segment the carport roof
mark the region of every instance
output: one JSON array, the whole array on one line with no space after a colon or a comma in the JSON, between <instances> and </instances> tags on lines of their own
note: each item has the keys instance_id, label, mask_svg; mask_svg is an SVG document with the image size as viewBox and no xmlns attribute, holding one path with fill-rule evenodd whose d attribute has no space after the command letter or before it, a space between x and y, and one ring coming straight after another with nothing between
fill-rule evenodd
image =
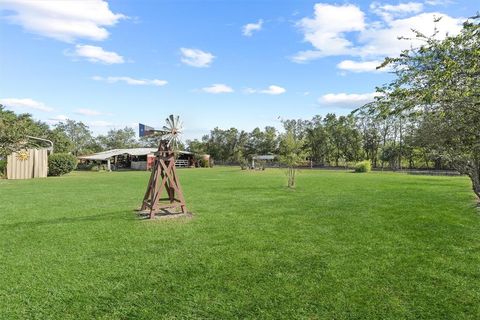
<instances>
[{"instance_id":1,"label":"carport roof","mask_svg":"<svg viewBox=\"0 0 480 320\"><path fill-rule=\"evenodd\" d=\"M130 148L128 149L114 149L102 152L96 153L91 155L81 156L77 157L80 159L91 160L106 160L112 157L120 155L126 154L134 156L140 156L145 155L152 154L157 151L157 148ZM184 154L194 154L187 151L178 151L179 153Z\"/></svg>"}]
</instances>

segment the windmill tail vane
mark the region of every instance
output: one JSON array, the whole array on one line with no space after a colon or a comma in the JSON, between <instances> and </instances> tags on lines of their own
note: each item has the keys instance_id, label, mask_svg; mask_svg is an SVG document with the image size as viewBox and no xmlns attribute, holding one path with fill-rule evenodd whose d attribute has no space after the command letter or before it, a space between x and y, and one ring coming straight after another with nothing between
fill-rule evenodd
<instances>
[{"instance_id":1,"label":"windmill tail vane","mask_svg":"<svg viewBox=\"0 0 480 320\"><path fill-rule=\"evenodd\" d=\"M151 219L157 214L168 209L174 209L178 211L179 208L182 213L187 213L185 201L179 179L176 173L175 160L175 153L177 150L183 128L182 123L178 116L170 115L166 120L166 125L160 130L154 130L162 135L159 144L158 150L155 154L155 160L140 211L147 213ZM161 198L163 193L166 193L166 197Z\"/></svg>"}]
</instances>

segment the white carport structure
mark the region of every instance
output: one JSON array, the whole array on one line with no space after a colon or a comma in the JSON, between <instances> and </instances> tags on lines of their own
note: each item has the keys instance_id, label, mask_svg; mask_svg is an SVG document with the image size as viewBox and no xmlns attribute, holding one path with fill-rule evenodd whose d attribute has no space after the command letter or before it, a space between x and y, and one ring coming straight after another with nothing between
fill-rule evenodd
<instances>
[{"instance_id":1,"label":"white carport structure","mask_svg":"<svg viewBox=\"0 0 480 320\"><path fill-rule=\"evenodd\" d=\"M135 160L130 163L131 167L129 168L136 170L147 170L149 165L149 160L154 154L158 149L156 148L130 148L126 149L114 149L89 155L83 156L79 156L78 158L83 160L87 160L107 163L107 170L111 172L112 159L116 164L116 157L126 155L137 157L144 156L146 157L145 161L141 160L142 161ZM192 152L184 151L178 151L179 156L176 160L175 165L178 167L187 167L191 164L188 158L193 158L194 154Z\"/></svg>"},{"instance_id":2,"label":"white carport structure","mask_svg":"<svg viewBox=\"0 0 480 320\"><path fill-rule=\"evenodd\" d=\"M107 161L107 170L111 172L111 160L117 156L121 155L140 156L145 156L153 153L157 151L157 148L131 148L127 149L114 149L86 156L81 156L77 158L81 159L95 161Z\"/></svg>"},{"instance_id":3,"label":"white carport structure","mask_svg":"<svg viewBox=\"0 0 480 320\"><path fill-rule=\"evenodd\" d=\"M273 161L278 156L271 154L267 154L269 155L258 155L252 156L252 160L251 167L254 168L255 168L255 161Z\"/></svg>"}]
</instances>

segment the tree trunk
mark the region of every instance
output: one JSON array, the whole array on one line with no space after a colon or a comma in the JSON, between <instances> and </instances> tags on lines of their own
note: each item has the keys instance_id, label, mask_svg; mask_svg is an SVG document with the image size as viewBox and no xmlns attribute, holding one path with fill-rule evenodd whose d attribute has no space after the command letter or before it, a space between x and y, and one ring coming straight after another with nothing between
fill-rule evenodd
<instances>
[{"instance_id":1,"label":"tree trunk","mask_svg":"<svg viewBox=\"0 0 480 320\"><path fill-rule=\"evenodd\" d=\"M472 187L474 192L480 200L480 168L478 168L478 167L473 170L472 171L472 175L471 173L470 177L472 181Z\"/></svg>"},{"instance_id":2,"label":"tree trunk","mask_svg":"<svg viewBox=\"0 0 480 320\"><path fill-rule=\"evenodd\" d=\"M464 165L466 164L461 164L459 165L455 163L453 163L456 170L460 172L461 174L465 174L469 176L469 177L472 182L472 188L479 201L480 199L480 161L479 161L475 159L474 160L469 163L471 164Z\"/></svg>"}]
</instances>

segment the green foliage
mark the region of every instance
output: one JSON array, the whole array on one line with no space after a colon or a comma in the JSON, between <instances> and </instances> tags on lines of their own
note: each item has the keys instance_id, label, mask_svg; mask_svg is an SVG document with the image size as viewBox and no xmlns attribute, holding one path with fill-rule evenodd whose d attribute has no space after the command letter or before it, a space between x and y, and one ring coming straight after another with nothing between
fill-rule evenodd
<instances>
[{"instance_id":1,"label":"green foliage","mask_svg":"<svg viewBox=\"0 0 480 320\"><path fill-rule=\"evenodd\" d=\"M103 149L107 150L111 149L115 149L132 148L139 147L140 145L136 139L136 134L133 128L127 127L123 129L110 129L106 135L99 135L97 138L98 143L100 144ZM158 147L158 141L156 144L152 145L152 147Z\"/></svg>"},{"instance_id":2,"label":"green foliage","mask_svg":"<svg viewBox=\"0 0 480 320\"><path fill-rule=\"evenodd\" d=\"M64 154L56 153L49 156L48 161L48 174L51 176L59 176L68 173L76 169L77 164L77 158L70 154Z\"/></svg>"},{"instance_id":3,"label":"green foliage","mask_svg":"<svg viewBox=\"0 0 480 320\"><path fill-rule=\"evenodd\" d=\"M371 170L371 164L369 160L364 160L364 161L357 163L356 162L355 168L355 172L359 173L363 173L370 172Z\"/></svg>"},{"instance_id":4,"label":"green foliage","mask_svg":"<svg viewBox=\"0 0 480 320\"><path fill-rule=\"evenodd\" d=\"M93 171L94 171L94 169L97 165L95 163L89 162L91 163L78 163L76 170Z\"/></svg>"},{"instance_id":5,"label":"green foliage","mask_svg":"<svg viewBox=\"0 0 480 320\"><path fill-rule=\"evenodd\" d=\"M193 220L139 221L132 209L140 204L149 176L148 172L97 173L76 171L60 179L39 179L20 181L1 181L0 186L0 241L1 245L0 300L1 319L303 319L477 319L480 296L478 281L480 260L479 251L480 218L472 204L468 178L462 177L429 177L387 173L359 175L339 171L305 170L296 191L286 194L278 183L282 180L283 170L272 169L259 174L226 167L209 170L178 170L189 210L194 212Z\"/></svg>"},{"instance_id":6,"label":"green foliage","mask_svg":"<svg viewBox=\"0 0 480 320\"><path fill-rule=\"evenodd\" d=\"M290 130L281 136L279 151L280 149L280 162L288 167L286 172L288 179L287 186L294 189L296 181L297 168L305 159L305 153L303 149L306 141L295 135L294 131Z\"/></svg>"},{"instance_id":7,"label":"green foliage","mask_svg":"<svg viewBox=\"0 0 480 320\"><path fill-rule=\"evenodd\" d=\"M13 152L25 147L28 142L26 137L33 122L30 114L24 114L16 115L14 112L7 110L0 104L0 156L5 157Z\"/></svg>"},{"instance_id":8,"label":"green foliage","mask_svg":"<svg viewBox=\"0 0 480 320\"><path fill-rule=\"evenodd\" d=\"M239 163L243 159L255 154L263 154L276 153L278 148L278 138L276 128L267 126L263 132L260 128L256 128L249 133L235 128L224 130L217 127L211 130L209 134L204 136L201 141L197 140L187 140L187 150L196 154L210 154L215 159L221 161Z\"/></svg>"},{"instance_id":9,"label":"green foliage","mask_svg":"<svg viewBox=\"0 0 480 320\"><path fill-rule=\"evenodd\" d=\"M0 156L7 156L13 152L23 148L39 148L50 147L50 145L44 142L29 138L26 136L32 136L49 140L53 142L54 146L54 151L60 153L72 151L72 141L67 137L65 133L57 128L52 130L50 128L47 124L42 122L33 120L30 114L20 114L18 115L11 111L5 110L1 104L0 107Z\"/></svg>"},{"instance_id":10,"label":"green foliage","mask_svg":"<svg viewBox=\"0 0 480 320\"><path fill-rule=\"evenodd\" d=\"M4 176L7 164L7 161L5 160L0 160L0 177L3 177Z\"/></svg>"},{"instance_id":11,"label":"green foliage","mask_svg":"<svg viewBox=\"0 0 480 320\"><path fill-rule=\"evenodd\" d=\"M67 135L67 134L57 127L50 131L47 138L53 142L54 150L55 153L68 153L73 152L73 148L74 144Z\"/></svg>"},{"instance_id":12,"label":"green foliage","mask_svg":"<svg viewBox=\"0 0 480 320\"><path fill-rule=\"evenodd\" d=\"M242 170L245 170L249 168L249 161L248 163L247 159L241 158L243 159L240 159L239 163Z\"/></svg>"},{"instance_id":13,"label":"green foliage","mask_svg":"<svg viewBox=\"0 0 480 320\"><path fill-rule=\"evenodd\" d=\"M441 155L445 159L449 161L458 171L469 176L472 182L474 192L480 197L480 106L479 102L480 90L480 16L476 16L465 22L461 31L458 35L452 36L439 40L439 37L429 36L416 32L416 38L424 44L420 47L404 51L399 57L386 59L383 65L388 65L393 68L397 77L379 90L382 95L373 106L378 111L385 116L400 115L400 119L407 117L417 120L416 126L422 134L418 134L418 143Z\"/></svg>"},{"instance_id":14,"label":"green foliage","mask_svg":"<svg viewBox=\"0 0 480 320\"><path fill-rule=\"evenodd\" d=\"M206 159L201 158L201 159L198 160L199 167L206 168L210 167L209 161Z\"/></svg>"},{"instance_id":15,"label":"green foliage","mask_svg":"<svg viewBox=\"0 0 480 320\"><path fill-rule=\"evenodd\" d=\"M94 139L92 136L92 134L87 125L80 121L78 122L73 120L67 119L66 121L58 123L56 127L57 130L64 133L72 143L72 151L74 155L87 154L91 152L97 152L97 150L91 150L93 149L98 149L91 146L95 146Z\"/></svg>"}]
</instances>

